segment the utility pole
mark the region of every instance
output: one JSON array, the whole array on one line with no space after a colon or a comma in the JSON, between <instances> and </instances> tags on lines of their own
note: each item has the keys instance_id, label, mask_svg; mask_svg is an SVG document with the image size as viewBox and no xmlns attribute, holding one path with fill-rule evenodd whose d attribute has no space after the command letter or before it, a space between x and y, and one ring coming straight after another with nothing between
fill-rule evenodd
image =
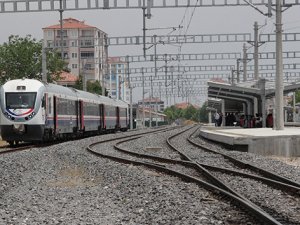
<instances>
[{"instance_id":1,"label":"utility pole","mask_svg":"<svg viewBox=\"0 0 300 225\"><path fill-rule=\"evenodd\" d=\"M161 101L161 96L162 98L161 93L161 82L159 82L159 97Z\"/></svg>"},{"instance_id":2,"label":"utility pole","mask_svg":"<svg viewBox=\"0 0 300 225\"><path fill-rule=\"evenodd\" d=\"M167 54L163 55L165 56L165 87L166 91L165 89L166 95L166 105L168 105L168 101L167 90Z\"/></svg>"},{"instance_id":3,"label":"utility pole","mask_svg":"<svg viewBox=\"0 0 300 225\"><path fill-rule=\"evenodd\" d=\"M296 107L295 103L296 99L296 92L293 92L293 122L296 122Z\"/></svg>"},{"instance_id":4,"label":"utility pole","mask_svg":"<svg viewBox=\"0 0 300 225\"><path fill-rule=\"evenodd\" d=\"M112 65L113 64L109 64L108 66L107 64L107 69L105 66L105 70L108 71L104 73L108 75L106 76L109 76L109 96L112 96L112 67L111 69Z\"/></svg>"},{"instance_id":5,"label":"utility pole","mask_svg":"<svg viewBox=\"0 0 300 225\"><path fill-rule=\"evenodd\" d=\"M150 90L150 97L149 112L149 126L151 129L152 125L152 102L153 90L152 75L150 77L150 85L151 83Z\"/></svg>"},{"instance_id":6,"label":"utility pole","mask_svg":"<svg viewBox=\"0 0 300 225\"><path fill-rule=\"evenodd\" d=\"M253 41L249 41L247 42L253 46L254 46L254 56L253 54L254 60L254 80L258 80L259 78L259 65L258 61L259 57L259 53L258 50L260 45L264 43L265 42L259 42L259 36L258 31L259 29L258 24L256 21L254 24L254 43Z\"/></svg>"},{"instance_id":7,"label":"utility pole","mask_svg":"<svg viewBox=\"0 0 300 225\"><path fill-rule=\"evenodd\" d=\"M143 118L143 128L145 128L145 106L144 97L145 93L144 86L144 72L143 68L144 70L143 66L141 69L142 73L142 79L143 77L142 82L142 93L143 91L142 96L142 104Z\"/></svg>"},{"instance_id":8,"label":"utility pole","mask_svg":"<svg viewBox=\"0 0 300 225\"><path fill-rule=\"evenodd\" d=\"M174 85L173 83L174 81L173 77L174 73L173 75L174 70L174 66L172 66L170 67L171 75L171 92L173 96L174 94ZM172 96L170 98L170 103L171 105L171 100ZM174 98L174 106L175 104L175 96Z\"/></svg>"},{"instance_id":9,"label":"utility pole","mask_svg":"<svg viewBox=\"0 0 300 225\"><path fill-rule=\"evenodd\" d=\"M126 56L127 68L127 73L128 87L130 91L130 130L133 130L133 113L132 109L133 111L132 102L132 89L130 81L129 62L129 56Z\"/></svg>"},{"instance_id":10,"label":"utility pole","mask_svg":"<svg viewBox=\"0 0 300 225\"><path fill-rule=\"evenodd\" d=\"M42 80L43 82L47 82L47 69L46 56L46 52L44 47L44 43L43 42L42 49Z\"/></svg>"},{"instance_id":11,"label":"utility pole","mask_svg":"<svg viewBox=\"0 0 300 225\"><path fill-rule=\"evenodd\" d=\"M63 4L62 0L60 0L60 7L59 11L60 15L60 40L61 44L60 42L61 52L61 59L64 60L64 56L63 41L63 12L64 12L63 8Z\"/></svg>"},{"instance_id":12,"label":"utility pole","mask_svg":"<svg viewBox=\"0 0 300 225\"><path fill-rule=\"evenodd\" d=\"M143 48L144 58L146 58L146 29L147 31L146 26L146 16L147 18L147 19L151 19L151 7L153 4L153 0L147 0L147 5L146 7L145 0L143 2L143 8L142 6L143 14ZM146 12L147 9L147 14Z\"/></svg>"},{"instance_id":13,"label":"utility pole","mask_svg":"<svg viewBox=\"0 0 300 225\"><path fill-rule=\"evenodd\" d=\"M156 106L155 110L156 114L156 127L158 127L158 101L157 103L158 98L156 96L156 102L155 106Z\"/></svg>"},{"instance_id":14,"label":"utility pole","mask_svg":"<svg viewBox=\"0 0 300 225\"><path fill-rule=\"evenodd\" d=\"M146 58L146 8L144 7L142 8L143 12L143 50L144 58Z\"/></svg>"},{"instance_id":15,"label":"utility pole","mask_svg":"<svg viewBox=\"0 0 300 225\"><path fill-rule=\"evenodd\" d=\"M85 71L86 63L86 59L84 59L83 62L83 68L82 66L83 74L82 78L83 86L83 91L87 91L86 76Z\"/></svg>"},{"instance_id":16,"label":"utility pole","mask_svg":"<svg viewBox=\"0 0 300 225\"><path fill-rule=\"evenodd\" d=\"M237 83L241 82L240 81L240 59L237 59L237 72L236 70L237 78Z\"/></svg>"},{"instance_id":17,"label":"utility pole","mask_svg":"<svg viewBox=\"0 0 300 225\"><path fill-rule=\"evenodd\" d=\"M246 82L247 78L247 50L246 45L244 42L243 49L243 82Z\"/></svg>"},{"instance_id":18,"label":"utility pole","mask_svg":"<svg viewBox=\"0 0 300 225\"><path fill-rule=\"evenodd\" d=\"M258 24L259 23L255 22L254 27L254 79L257 80L258 80L258 52Z\"/></svg>"},{"instance_id":19,"label":"utility pole","mask_svg":"<svg viewBox=\"0 0 300 225\"><path fill-rule=\"evenodd\" d=\"M283 130L284 128L283 104L283 71L282 50L282 8L281 1L283 0L276 0L276 81L275 98L276 102L275 107L275 129L278 130Z\"/></svg>"},{"instance_id":20,"label":"utility pole","mask_svg":"<svg viewBox=\"0 0 300 225\"><path fill-rule=\"evenodd\" d=\"M105 75L102 76L102 96L105 96L105 76L108 75L108 71L109 67L108 62L108 39L106 34L104 37L104 44L105 60ZM111 89L110 90L111 92Z\"/></svg>"},{"instance_id":21,"label":"utility pole","mask_svg":"<svg viewBox=\"0 0 300 225\"><path fill-rule=\"evenodd\" d=\"M157 36L156 35L152 36L154 37L154 66L155 68L154 69L155 77L157 77L157 45L156 40Z\"/></svg>"}]
</instances>

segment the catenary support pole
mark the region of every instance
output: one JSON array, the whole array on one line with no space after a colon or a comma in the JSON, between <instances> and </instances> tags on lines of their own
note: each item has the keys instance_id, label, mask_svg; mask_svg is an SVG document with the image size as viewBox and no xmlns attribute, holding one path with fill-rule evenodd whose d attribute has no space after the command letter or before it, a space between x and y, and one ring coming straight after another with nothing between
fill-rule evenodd
<instances>
[{"instance_id":1,"label":"catenary support pole","mask_svg":"<svg viewBox=\"0 0 300 225\"><path fill-rule=\"evenodd\" d=\"M142 82L142 93L143 91L142 96L142 108L143 114L142 112L143 117L142 122L143 120L143 128L145 128L145 102L144 97L145 93L144 86L144 72L143 68L144 70L143 66L141 69L142 75L142 79L143 77Z\"/></svg>"},{"instance_id":2,"label":"catenary support pole","mask_svg":"<svg viewBox=\"0 0 300 225\"><path fill-rule=\"evenodd\" d=\"M275 124L275 130L283 130L284 128L283 111L283 71L282 50L282 5L281 0L276 0L276 79L275 100L275 121L274 126Z\"/></svg>"},{"instance_id":3,"label":"catenary support pole","mask_svg":"<svg viewBox=\"0 0 300 225\"><path fill-rule=\"evenodd\" d=\"M153 95L153 89L152 74L150 77L150 85L151 83L150 87L151 85L150 90L150 97L149 112L149 126L151 129L152 125L152 111Z\"/></svg>"},{"instance_id":4,"label":"catenary support pole","mask_svg":"<svg viewBox=\"0 0 300 225\"><path fill-rule=\"evenodd\" d=\"M246 45L244 42L243 49L243 82L246 82L247 78L247 50Z\"/></svg>"},{"instance_id":5,"label":"catenary support pole","mask_svg":"<svg viewBox=\"0 0 300 225\"><path fill-rule=\"evenodd\" d=\"M108 75L109 70L108 57L108 40L107 35L105 35L104 40L104 44L105 60L105 75ZM102 96L105 96L105 76L102 75Z\"/></svg>"},{"instance_id":6,"label":"catenary support pole","mask_svg":"<svg viewBox=\"0 0 300 225\"><path fill-rule=\"evenodd\" d=\"M61 59L64 60L64 56L63 41L63 12L64 12L63 8L63 4L62 0L60 0L60 7L59 11L60 15L60 40L61 44L60 42L61 52Z\"/></svg>"},{"instance_id":7,"label":"catenary support pole","mask_svg":"<svg viewBox=\"0 0 300 225\"><path fill-rule=\"evenodd\" d=\"M258 68L258 50L259 46L258 39L258 24L256 21L254 24L254 79L257 80L258 80L259 75L257 74L259 73Z\"/></svg>"},{"instance_id":8,"label":"catenary support pole","mask_svg":"<svg viewBox=\"0 0 300 225\"><path fill-rule=\"evenodd\" d=\"M293 122L296 122L296 107L295 103L296 99L296 92L293 92Z\"/></svg>"},{"instance_id":9,"label":"catenary support pole","mask_svg":"<svg viewBox=\"0 0 300 225\"><path fill-rule=\"evenodd\" d=\"M44 43L43 42L42 51L42 80L43 82L47 82L47 68L46 55L46 51L44 47Z\"/></svg>"},{"instance_id":10,"label":"catenary support pole","mask_svg":"<svg viewBox=\"0 0 300 225\"><path fill-rule=\"evenodd\" d=\"M237 68L236 75L237 77L236 76L237 81L237 85L240 81L240 59L237 59Z\"/></svg>"},{"instance_id":11,"label":"catenary support pole","mask_svg":"<svg viewBox=\"0 0 300 225\"><path fill-rule=\"evenodd\" d=\"M130 106L130 130L133 130L133 114L132 109L133 111L132 102L132 89L130 79L129 60L129 56L126 56L127 68L126 67L127 71L127 76L128 86L130 93L130 100L129 98L130 104L129 102Z\"/></svg>"}]
</instances>

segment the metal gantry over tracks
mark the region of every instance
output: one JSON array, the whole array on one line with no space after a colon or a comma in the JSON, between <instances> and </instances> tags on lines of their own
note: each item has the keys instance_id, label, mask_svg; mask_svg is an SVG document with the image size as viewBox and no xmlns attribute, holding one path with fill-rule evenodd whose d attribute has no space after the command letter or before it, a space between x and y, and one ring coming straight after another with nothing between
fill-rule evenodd
<instances>
[{"instance_id":1,"label":"metal gantry over tracks","mask_svg":"<svg viewBox=\"0 0 300 225\"><path fill-rule=\"evenodd\" d=\"M163 0L63 0L63 9L72 11L73 10L81 10L104 9L131 9L154 8L152 9L161 8L174 8L197 7L210 7L233 6L250 6L246 1L236 0L212 0L208 1L204 0L196 1L198 0L175 0L171 1ZM56 11L60 9L59 0L1 0L0 5L0 13L23 12L31 12L52 11ZM269 2L266 0L251 0L251 4L257 6L266 6ZM285 4L291 6L296 5L300 5L300 0L284 0Z\"/></svg>"}]
</instances>

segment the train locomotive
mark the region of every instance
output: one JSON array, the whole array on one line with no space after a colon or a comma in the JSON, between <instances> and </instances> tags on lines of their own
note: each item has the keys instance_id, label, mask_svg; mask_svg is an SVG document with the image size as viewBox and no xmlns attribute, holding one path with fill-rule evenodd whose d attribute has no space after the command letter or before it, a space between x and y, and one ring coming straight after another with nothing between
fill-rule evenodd
<instances>
[{"instance_id":1,"label":"train locomotive","mask_svg":"<svg viewBox=\"0 0 300 225\"><path fill-rule=\"evenodd\" d=\"M128 128L129 119L128 116L128 105L126 102L82 91L76 89L30 79L19 79L7 81L0 89L0 105L1 109L0 116L0 121L1 135L3 140L7 141L10 145L14 145L20 142L41 142L55 140L65 140L75 138L110 132L114 132L120 130L125 132Z\"/></svg>"}]
</instances>

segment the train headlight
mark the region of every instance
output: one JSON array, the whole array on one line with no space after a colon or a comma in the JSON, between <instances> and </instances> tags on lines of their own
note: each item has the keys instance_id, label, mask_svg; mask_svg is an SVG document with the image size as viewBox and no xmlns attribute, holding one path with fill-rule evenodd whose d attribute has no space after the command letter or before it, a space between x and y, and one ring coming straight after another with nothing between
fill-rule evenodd
<instances>
[{"instance_id":1,"label":"train headlight","mask_svg":"<svg viewBox=\"0 0 300 225\"><path fill-rule=\"evenodd\" d=\"M18 133L24 133L25 131L25 125L23 124L14 124L13 126L13 130Z\"/></svg>"}]
</instances>

